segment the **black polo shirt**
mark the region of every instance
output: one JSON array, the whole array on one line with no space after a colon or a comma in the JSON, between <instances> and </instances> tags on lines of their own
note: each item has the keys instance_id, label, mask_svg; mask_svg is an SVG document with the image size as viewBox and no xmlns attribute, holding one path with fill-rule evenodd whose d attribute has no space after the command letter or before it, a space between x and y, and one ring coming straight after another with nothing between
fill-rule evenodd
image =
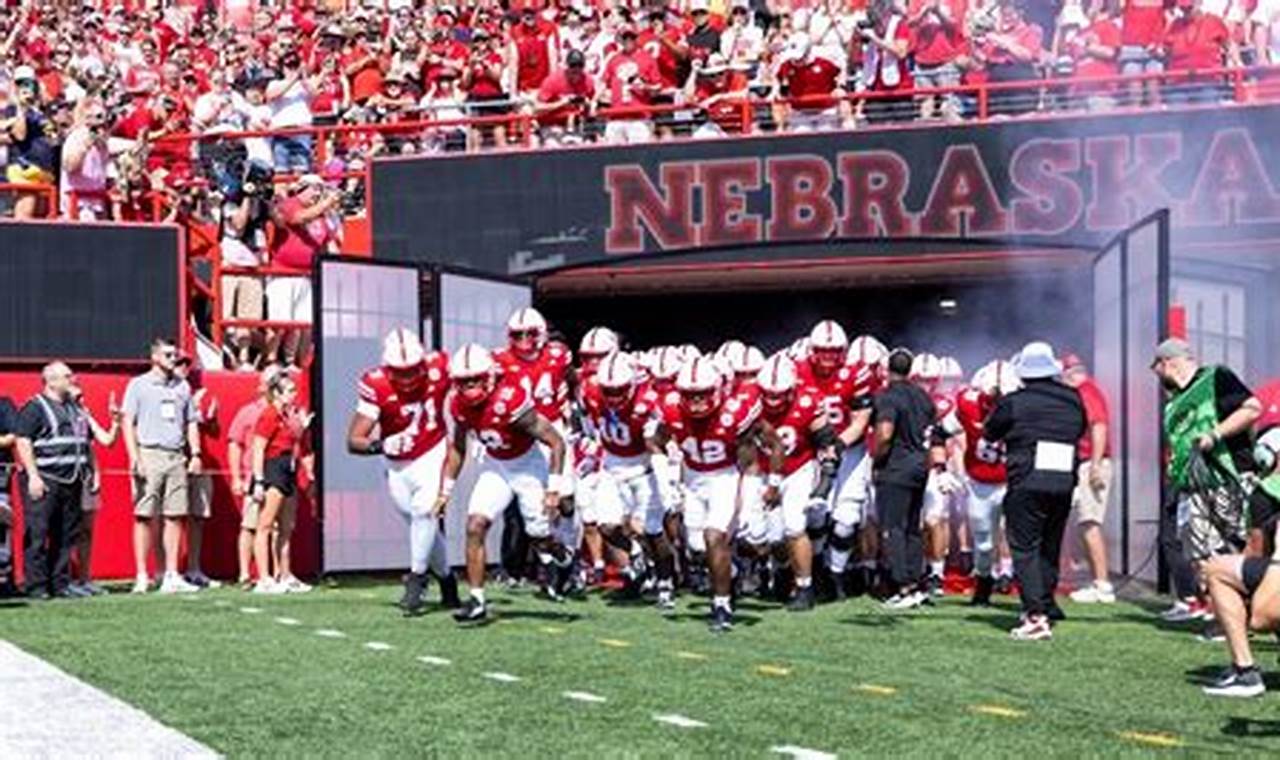
<instances>
[{"instance_id":1,"label":"black polo shirt","mask_svg":"<svg viewBox=\"0 0 1280 760\"><path fill-rule=\"evenodd\" d=\"M15 434L17 425L17 411L10 397L0 397L0 436ZM15 462L15 458L12 446L7 448L0 448L0 493L6 494L9 488L11 476Z\"/></svg>"},{"instance_id":2,"label":"black polo shirt","mask_svg":"<svg viewBox=\"0 0 1280 760\"><path fill-rule=\"evenodd\" d=\"M908 381L894 380L874 398L872 422L875 427L886 420L894 424L893 436L886 452L877 451L875 466L875 482L914 488L924 487L928 476L928 451L935 439L936 408L928 393Z\"/></svg>"},{"instance_id":3,"label":"black polo shirt","mask_svg":"<svg viewBox=\"0 0 1280 760\"><path fill-rule=\"evenodd\" d=\"M984 438L990 441L1004 441L1006 445L1009 487L1056 493L1069 493L1075 488L1078 462L1076 446L1086 429L1086 418L1083 403L1077 391L1054 379L1026 380L1023 389L1001 398L984 424Z\"/></svg>"}]
</instances>

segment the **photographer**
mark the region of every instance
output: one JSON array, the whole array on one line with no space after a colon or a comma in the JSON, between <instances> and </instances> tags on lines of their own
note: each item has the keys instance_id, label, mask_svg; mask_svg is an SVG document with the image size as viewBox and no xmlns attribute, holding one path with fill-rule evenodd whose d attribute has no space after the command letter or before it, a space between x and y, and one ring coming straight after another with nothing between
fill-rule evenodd
<instances>
[{"instance_id":1,"label":"photographer","mask_svg":"<svg viewBox=\"0 0 1280 760\"><path fill-rule=\"evenodd\" d=\"M504 85L507 78L508 62L503 53L498 50L491 35L485 29L477 29L472 33L473 48L463 71L462 88L467 91L471 117L479 118L501 116L511 111ZM506 126L504 122L469 130L470 149L478 149L482 146L486 131L492 130L494 146L503 146L506 141Z\"/></svg>"},{"instance_id":2,"label":"photographer","mask_svg":"<svg viewBox=\"0 0 1280 760\"><path fill-rule=\"evenodd\" d=\"M1040 78L1037 67L1042 55L1043 30L1023 17L1022 0L999 0L995 28L974 38L975 58L984 65L989 81L993 83L1034 81ZM998 90L990 93L990 114L1012 115L1025 113L1037 108L1038 95L1034 89Z\"/></svg>"},{"instance_id":3,"label":"photographer","mask_svg":"<svg viewBox=\"0 0 1280 760\"><path fill-rule=\"evenodd\" d=\"M714 52L705 62L695 59L692 63L690 75L683 91L683 100L688 103L696 103L700 108L704 121L692 132L695 138L723 137L727 132L726 127L735 132L742 132L743 104L747 95L747 78L742 70L734 71L724 55Z\"/></svg>"},{"instance_id":4,"label":"photographer","mask_svg":"<svg viewBox=\"0 0 1280 760\"><path fill-rule=\"evenodd\" d=\"M272 247L272 267L296 271L300 276L271 277L266 287L268 318L271 322L311 323L312 316L310 275L315 257L325 252L336 238L336 230L329 217L341 206L342 195L327 186L322 178L314 174L306 174L291 186L287 194L273 209L276 234ZM274 329L268 337L267 361L301 365L305 362L305 348L310 342L308 329L287 329ZM282 356L277 356L282 346Z\"/></svg>"},{"instance_id":5,"label":"photographer","mask_svg":"<svg viewBox=\"0 0 1280 760\"><path fill-rule=\"evenodd\" d=\"M535 109L539 126L543 133L543 141L547 146L581 142L581 133L583 122L593 107L596 93L594 84L585 72L585 57L580 51L572 50L566 56L566 66L550 75L542 84L538 91Z\"/></svg>"},{"instance_id":6,"label":"photographer","mask_svg":"<svg viewBox=\"0 0 1280 760\"><path fill-rule=\"evenodd\" d=\"M875 0L869 8L867 22L858 24L858 34L861 38L863 67L862 82L873 93L910 92L915 85L906 61L911 50L911 31L904 12L903 0ZM881 97L865 100L864 113L869 122L876 123L899 120L910 120L913 110L910 94L896 97Z\"/></svg>"},{"instance_id":7,"label":"photographer","mask_svg":"<svg viewBox=\"0 0 1280 760\"><path fill-rule=\"evenodd\" d=\"M301 57L296 51L288 51L280 60L281 74L267 85L264 98L271 108L270 128L274 130L304 128L312 126L311 102L320 85L317 78L308 76L303 68ZM272 137L273 162L275 170L282 173L304 173L311 170L312 158L312 135L303 133Z\"/></svg>"},{"instance_id":8,"label":"photographer","mask_svg":"<svg viewBox=\"0 0 1280 760\"><path fill-rule=\"evenodd\" d=\"M263 263L266 245L266 225L270 218L274 190L271 166L254 161L243 167L243 177L221 188L223 199L219 212L221 265L228 267L257 269ZM260 276L252 274L229 274L221 277L222 319L259 320L263 319L263 282ZM233 326L227 329L227 342L234 359L233 366L252 369L251 351L256 330L247 327Z\"/></svg>"},{"instance_id":9,"label":"photographer","mask_svg":"<svg viewBox=\"0 0 1280 760\"><path fill-rule=\"evenodd\" d=\"M76 216L80 220L104 219L108 216L105 197L110 156L108 148L106 129L106 110L102 101L94 96L81 101L75 108L73 125L63 144L60 170L59 199L61 215L71 215L70 193L74 190L78 195Z\"/></svg>"},{"instance_id":10,"label":"photographer","mask_svg":"<svg viewBox=\"0 0 1280 760\"><path fill-rule=\"evenodd\" d=\"M908 22L915 37L913 56L915 65L914 74L915 86L922 89L956 87L960 85L961 75L957 63L965 51L964 17L967 3L963 0L911 0ZM954 121L960 118L960 101L955 92L940 95L942 103L940 113L943 120ZM939 96L927 95L920 99L921 119L928 120L938 115L937 102Z\"/></svg>"},{"instance_id":11,"label":"photographer","mask_svg":"<svg viewBox=\"0 0 1280 760\"><path fill-rule=\"evenodd\" d=\"M51 186L55 180L55 160L53 147L47 136L48 125L44 116L39 109L39 84L34 70L28 66L18 66L13 75L13 103L0 112L0 143L8 146L8 164L5 177L9 183L22 186ZM33 192L20 192L14 208L14 217L18 219L33 219L39 214L40 194Z\"/></svg>"}]
</instances>

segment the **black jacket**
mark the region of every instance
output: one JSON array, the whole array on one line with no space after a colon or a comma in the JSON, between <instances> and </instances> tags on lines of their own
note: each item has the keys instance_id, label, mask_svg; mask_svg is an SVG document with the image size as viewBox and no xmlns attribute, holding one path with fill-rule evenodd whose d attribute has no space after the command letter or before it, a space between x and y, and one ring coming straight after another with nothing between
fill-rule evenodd
<instances>
[{"instance_id":1,"label":"black jacket","mask_svg":"<svg viewBox=\"0 0 1280 760\"><path fill-rule=\"evenodd\" d=\"M1078 443L1086 429L1086 418L1083 404L1076 390L1053 379L1027 380L1023 389L1002 398L984 423L984 438L991 441L1002 441L1006 443L1009 487L1048 492L1069 493L1075 486L1078 461Z\"/></svg>"}]
</instances>

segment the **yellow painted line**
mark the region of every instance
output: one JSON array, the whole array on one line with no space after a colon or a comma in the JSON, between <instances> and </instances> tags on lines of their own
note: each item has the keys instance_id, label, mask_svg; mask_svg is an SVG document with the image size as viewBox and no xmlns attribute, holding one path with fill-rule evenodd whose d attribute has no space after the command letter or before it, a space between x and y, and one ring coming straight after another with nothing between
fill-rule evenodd
<instances>
[{"instance_id":1,"label":"yellow painted line","mask_svg":"<svg viewBox=\"0 0 1280 760\"><path fill-rule=\"evenodd\" d=\"M1025 716L1027 712L1020 710L1000 705L984 704L971 706L970 710L976 713L1006 718L1020 718Z\"/></svg>"},{"instance_id":2,"label":"yellow painted line","mask_svg":"<svg viewBox=\"0 0 1280 760\"><path fill-rule=\"evenodd\" d=\"M757 667L757 673L761 675L777 677L785 677L790 675L792 670L786 667L768 664L764 664Z\"/></svg>"},{"instance_id":3,"label":"yellow painted line","mask_svg":"<svg viewBox=\"0 0 1280 760\"><path fill-rule=\"evenodd\" d=\"M552 626L542 626L539 630L544 633L550 635L559 635L565 633L565 629L560 627Z\"/></svg>"},{"instance_id":4,"label":"yellow painted line","mask_svg":"<svg viewBox=\"0 0 1280 760\"><path fill-rule=\"evenodd\" d=\"M897 689L894 687L863 683L854 687L854 691L880 696L891 696L897 693Z\"/></svg>"},{"instance_id":5,"label":"yellow painted line","mask_svg":"<svg viewBox=\"0 0 1280 760\"><path fill-rule=\"evenodd\" d=\"M1150 733L1131 731L1125 731L1118 734L1121 738L1132 741L1158 747L1169 748L1176 748L1184 745L1183 741L1175 735L1163 733Z\"/></svg>"},{"instance_id":6,"label":"yellow painted line","mask_svg":"<svg viewBox=\"0 0 1280 760\"><path fill-rule=\"evenodd\" d=\"M631 646L630 642L617 639L599 639L598 641L601 645L613 648L626 648Z\"/></svg>"},{"instance_id":7,"label":"yellow painted line","mask_svg":"<svg viewBox=\"0 0 1280 760\"><path fill-rule=\"evenodd\" d=\"M708 655L690 651L677 651L675 654L676 657L681 659L699 661L708 660Z\"/></svg>"}]
</instances>

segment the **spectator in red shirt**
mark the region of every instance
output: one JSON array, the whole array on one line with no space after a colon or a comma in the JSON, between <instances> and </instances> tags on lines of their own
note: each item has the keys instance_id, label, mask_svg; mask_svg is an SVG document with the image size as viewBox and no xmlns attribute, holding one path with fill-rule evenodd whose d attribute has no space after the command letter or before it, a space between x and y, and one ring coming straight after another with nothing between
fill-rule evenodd
<instances>
[{"instance_id":1,"label":"spectator in red shirt","mask_svg":"<svg viewBox=\"0 0 1280 760\"><path fill-rule=\"evenodd\" d=\"M521 14L521 22L512 28L511 35L515 50L516 68L516 88L519 95L536 93L546 78L551 74L553 61L557 60L556 53L556 26L538 18L537 11L531 7L526 7Z\"/></svg>"},{"instance_id":2,"label":"spectator in red shirt","mask_svg":"<svg viewBox=\"0 0 1280 760\"><path fill-rule=\"evenodd\" d=\"M699 59L693 61L691 74L685 86L684 99L688 102L696 103L705 115L705 121L693 131L693 138L708 138L721 137L729 133L743 133L743 126L745 97L748 90L748 81L744 68L733 69L724 54L712 53L705 63Z\"/></svg>"},{"instance_id":3,"label":"spectator in red shirt","mask_svg":"<svg viewBox=\"0 0 1280 760\"><path fill-rule=\"evenodd\" d=\"M960 85L961 75L957 62L966 50L964 23L968 8L968 0L911 0L908 13L908 21L915 38L912 53L915 66L913 74L915 86L921 89L955 87ZM949 122L960 119L960 101L955 92L941 96L941 116ZM920 98L921 118L926 120L935 118L938 99L931 95Z\"/></svg>"},{"instance_id":4,"label":"spectator in red shirt","mask_svg":"<svg viewBox=\"0 0 1280 760\"><path fill-rule=\"evenodd\" d=\"M1037 67L1043 53L1042 45L1043 33L1040 27L1027 21L1022 13L1021 0L999 0L996 29L975 37L977 57L984 63L988 78L992 83L1009 82L1030 82L1040 78ZM1010 115L1024 113L1035 109L1038 101L1038 93L1034 88L992 91L989 97L990 113Z\"/></svg>"},{"instance_id":5,"label":"spectator in red shirt","mask_svg":"<svg viewBox=\"0 0 1280 760\"><path fill-rule=\"evenodd\" d=\"M466 66L463 71L462 86L468 93L471 117L491 117L504 116L511 111L509 96L504 87L508 65L507 57L497 49L494 38L486 29L475 29L472 35L473 46ZM471 149L479 149L487 134L491 134L494 146L506 145L506 122L470 130L469 137L472 141Z\"/></svg>"},{"instance_id":6,"label":"spectator in red shirt","mask_svg":"<svg viewBox=\"0 0 1280 760\"><path fill-rule=\"evenodd\" d=\"M290 323L310 323L312 318L310 273L316 256L326 252L336 238L336 228L340 221L333 216L341 204L342 194L332 191L318 174L306 174L299 179L273 211L276 233L272 248L272 267L297 272L302 276L279 276L271 278L266 285L268 321ZM310 344L308 329L283 328L269 331L267 341L268 360L274 362L282 344L284 352L283 363L302 365L305 361L305 347Z\"/></svg>"},{"instance_id":7,"label":"spectator in red shirt","mask_svg":"<svg viewBox=\"0 0 1280 760\"><path fill-rule=\"evenodd\" d=\"M585 57L581 51L572 50L566 56L565 67L551 74L542 84L538 92L535 110L539 125L543 132L542 138L545 145L559 145L580 142L582 122L593 106L596 94L594 83L585 73Z\"/></svg>"},{"instance_id":8,"label":"spectator in red shirt","mask_svg":"<svg viewBox=\"0 0 1280 760\"><path fill-rule=\"evenodd\" d=\"M1165 0L1125 0L1120 24L1122 32L1119 56L1120 73L1126 76L1158 73L1164 70L1162 50L1166 23L1165 10ZM1129 94L1133 105L1141 104L1144 87L1152 104L1159 103L1159 83L1153 79L1145 82L1139 81L1131 84Z\"/></svg>"},{"instance_id":9,"label":"spectator in red shirt","mask_svg":"<svg viewBox=\"0 0 1280 760\"><path fill-rule=\"evenodd\" d=\"M663 89L673 91L682 86L689 70L689 57L690 49L678 17L669 17L668 9L663 5L648 10L648 27L637 32L637 45L656 61Z\"/></svg>"},{"instance_id":10,"label":"spectator in red shirt","mask_svg":"<svg viewBox=\"0 0 1280 760\"><path fill-rule=\"evenodd\" d=\"M283 372L274 377L268 387L266 405L255 423L252 448L253 483L249 494L261 504L254 539L254 558L259 570L259 578L253 593L272 594L288 593L287 581L291 576L286 567L278 567L273 575L270 571L270 536L285 503L297 490L297 466L301 434L304 426L301 413L296 407L297 388L295 381ZM283 545L288 539L282 524L278 542Z\"/></svg>"},{"instance_id":11,"label":"spectator in red shirt","mask_svg":"<svg viewBox=\"0 0 1280 760\"><path fill-rule=\"evenodd\" d=\"M811 40L806 33L798 32L792 36L782 54L783 62L777 72L773 99L780 105L774 117L782 130L803 131L834 129L844 121L849 122L851 110L843 99L845 92L839 85L840 68L826 58L813 55Z\"/></svg>"},{"instance_id":12,"label":"spectator in red shirt","mask_svg":"<svg viewBox=\"0 0 1280 760\"><path fill-rule=\"evenodd\" d=\"M1078 391L1084 406L1087 426L1085 435L1078 444L1077 453L1080 462L1077 484L1073 496L1073 504L1081 533L1081 540L1092 575L1092 584L1071 594L1073 601L1085 603L1115 603L1114 589L1109 580L1105 539L1102 531L1112 482L1112 468L1109 429L1109 412L1106 398L1101 389L1089 375L1083 362L1075 354L1063 357L1064 381Z\"/></svg>"},{"instance_id":13,"label":"spectator in red shirt","mask_svg":"<svg viewBox=\"0 0 1280 760\"><path fill-rule=\"evenodd\" d=\"M875 0L870 7L868 19L872 26L860 26L858 32L861 38L863 67L862 82L872 93L881 93L881 97L871 98L861 104L867 119L872 123L900 120L910 120L913 112L911 95L887 97L882 94L896 92L910 92L914 85L907 61L912 45L911 28L906 16L900 11L895 0Z\"/></svg>"},{"instance_id":14,"label":"spectator in red shirt","mask_svg":"<svg viewBox=\"0 0 1280 760\"><path fill-rule=\"evenodd\" d=\"M614 112L610 114L605 133L605 141L612 144L630 144L647 142L653 139L653 129L647 113L639 109L651 105L655 96L661 90L661 79L656 62L651 55L638 47L636 29L625 25L617 32L620 49L606 63L602 78L607 93L609 106Z\"/></svg>"},{"instance_id":15,"label":"spectator in red shirt","mask_svg":"<svg viewBox=\"0 0 1280 760\"><path fill-rule=\"evenodd\" d=\"M365 32L354 39L350 48L341 58L343 72L348 80L348 86L352 102L361 105L381 89L383 76L388 66L388 62L383 56L381 42L375 34Z\"/></svg>"},{"instance_id":16,"label":"spectator in red shirt","mask_svg":"<svg viewBox=\"0 0 1280 760\"><path fill-rule=\"evenodd\" d=\"M1241 66L1239 49L1222 19L1215 15L1203 12L1199 0L1177 0L1174 17L1165 30L1164 43L1168 71L1181 72L1221 68L1225 65ZM1164 89L1165 101L1174 104L1212 103L1218 101L1223 95L1220 78L1195 77L1172 80Z\"/></svg>"},{"instance_id":17,"label":"spectator in red shirt","mask_svg":"<svg viewBox=\"0 0 1280 760\"><path fill-rule=\"evenodd\" d=\"M259 387L259 397L240 408L234 417L228 430L228 465L231 491L234 499L242 510L239 535L237 540L238 584L246 590L251 586L251 569L254 535L257 529L260 506L249 492L253 478L252 438L258 419L266 408L268 388L282 369L272 364L261 372ZM271 553L278 567L277 547L273 542ZM269 568L260 568L259 575L266 577L269 573Z\"/></svg>"},{"instance_id":18,"label":"spectator in red shirt","mask_svg":"<svg viewBox=\"0 0 1280 760\"><path fill-rule=\"evenodd\" d=\"M1116 0L1106 0L1090 19L1061 17L1055 43L1056 59L1066 66L1065 75L1078 80L1118 75L1118 60L1122 34L1115 18ZM1114 94L1116 86L1111 83L1082 83L1071 85L1070 94L1083 99L1083 105L1091 111L1110 110L1115 104Z\"/></svg>"}]
</instances>

